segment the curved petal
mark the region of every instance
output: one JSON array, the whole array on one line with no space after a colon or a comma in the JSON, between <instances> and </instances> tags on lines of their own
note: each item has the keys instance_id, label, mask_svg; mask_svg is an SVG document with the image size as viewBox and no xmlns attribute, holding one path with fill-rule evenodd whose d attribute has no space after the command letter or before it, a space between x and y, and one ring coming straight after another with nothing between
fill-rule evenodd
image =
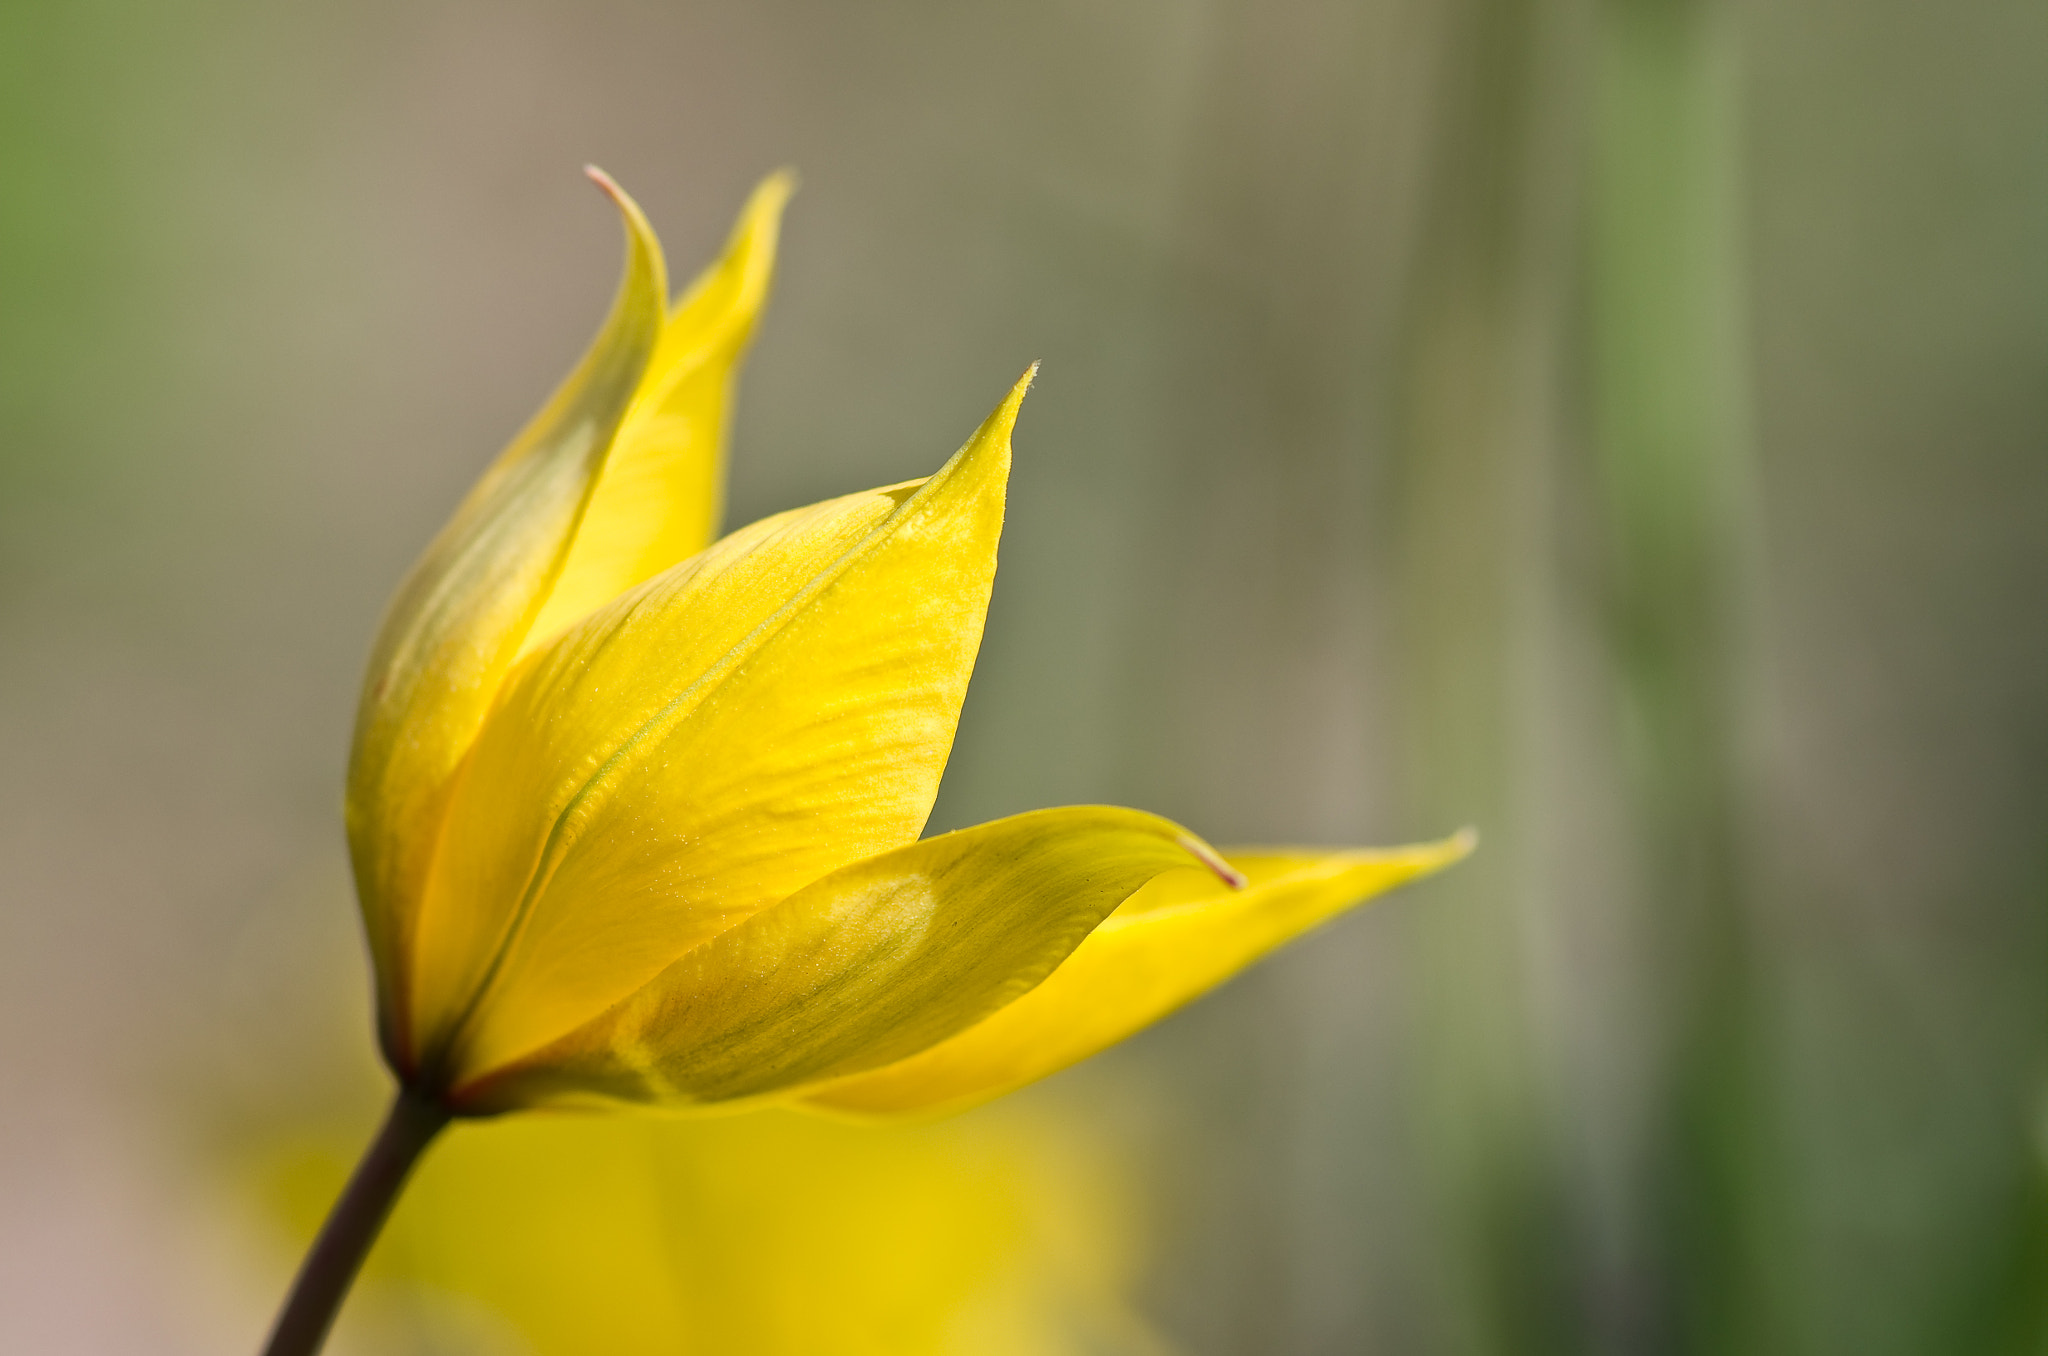
<instances>
[{"instance_id":1,"label":"curved petal","mask_svg":"<svg viewBox=\"0 0 2048 1356\"><path fill-rule=\"evenodd\" d=\"M944 1112L964 1108L1044 1077L1125 1038L1211 989L1275 948L1354 904L1454 862L1472 850L1469 832L1436 843L1381 851L1314 852L1250 849L1225 853L1226 860L1250 881L1246 889L1229 892L1213 877L1185 871L1160 879L1131 899L1088 937L1045 982L971 1028L902 1061L823 1085L802 1095L800 1105L865 1115Z\"/></svg>"},{"instance_id":2,"label":"curved petal","mask_svg":"<svg viewBox=\"0 0 2048 1356\"><path fill-rule=\"evenodd\" d=\"M728 410L734 377L770 288L781 214L795 184L787 171L769 177L755 189L738 220L722 256L692 283L675 306L607 460L568 559L524 645L531 651L600 605L702 550L713 541L722 509Z\"/></svg>"},{"instance_id":3,"label":"curved petal","mask_svg":"<svg viewBox=\"0 0 2048 1356\"><path fill-rule=\"evenodd\" d=\"M637 206L609 180L591 171L622 212L629 245L624 277L608 318L578 367L479 481L397 591L372 652L358 713L347 783L346 816L354 870L380 985L380 1014L387 1051L402 1068L409 1045L402 976L409 967L410 925L453 778L563 563L609 447L657 342L664 316L666 287L659 245Z\"/></svg>"},{"instance_id":4,"label":"curved petal","mask_svg":"<svg viewBox=\"0 0 2048 1356\"><path fill-rule=\"evenodd\" d=\"M684 955L642 988L595 1019L511 1065L456 1087L449 1103L469 1112L556 1101L608 1100L690 1105L744 1098L897 1060L961 1030L1039 984L1119 903L1160 873L1215 860L1212 852L1173 823L1138 811L1108 807L1073 807L1031 812L923 841L842 868Z\"/></svg>"},{"instance_id":5,"label":"curved petal","mask_svg":"<svg viewBox=\"0 0 2048 1356\"><path fill-rule=\"evenodd\" d=\"M471 1069L535 1047L603 1011L691 947L836 868L916 839L931 809L975 656L992 579L1020 383L955 458L923 485L850 497L749 528L572 627L507 685L455 793L423 916L417 988L422 1027L438 1057L460 1041L482 1046L449 1061Z\"/></svg>"}]
</instances>

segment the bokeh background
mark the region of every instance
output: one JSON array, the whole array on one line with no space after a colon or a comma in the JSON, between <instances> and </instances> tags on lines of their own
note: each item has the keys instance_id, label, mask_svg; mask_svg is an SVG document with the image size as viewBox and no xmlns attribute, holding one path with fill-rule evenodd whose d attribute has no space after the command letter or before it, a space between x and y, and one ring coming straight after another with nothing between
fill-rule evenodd
<instances>
[{"instance_id":1,"label":"bokeh background","mask_svg":"<svg viewBox=\"0 0 2048 1356\"><path fill-rule=\"evenodd\" d=\"M380 1099L337 811L358 667L387 593L461 491L580 351L616 276L616 223L576 168L599 162L642 198L683 276L713 253L748 186L779 164L800 169L778 283L737 402L731 521L930 470L1034 358L995 604L935 828L1061 801L1137 803L1223 841L1388 842L1477 824L1483 852L1453 873L1337 923L1127 1046L982 1113L899 1135L778 1119L466 1130L439 1148L340 1338L355 1351L2016 1354L2048 1347L2048 12L2032 0L1187 0L811 3L0 0L0 1349L39 1353L252 1350L309 1223Z\"/></svg>"}]
</instances>

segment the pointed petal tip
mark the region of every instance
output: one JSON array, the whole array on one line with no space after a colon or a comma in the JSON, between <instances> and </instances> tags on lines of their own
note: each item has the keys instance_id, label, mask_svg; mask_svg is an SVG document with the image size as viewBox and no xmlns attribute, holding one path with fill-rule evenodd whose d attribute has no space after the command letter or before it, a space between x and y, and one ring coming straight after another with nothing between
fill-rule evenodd
<instances>
[{"instance_id":1,"label":"pointed petal tip","mask_svg":"<svg viewBox=\"0 0 2048 1356\"><path fill-rule=\"evenodd\" d=\"M1007 442L1009 435L1013 429L1023 400L1029 391L1040 368L1040 362L1034 361L1019 378L989 417L986 424L987 429Z\"/></svg>"},{"instance_id":2,"label":"pointed petal tip","mask_svg":"<svg viewBox=\"0 0 2048 1356\"><path fill-rule=\"evenodd\" d=\"M782 166L767 174L757 185L752 193L749 208L778 211L801 186L801 177L794 167Z\"/></svg>"},{"instance_id":3,"label":"pointed petal tip","mask_svg":"<svg viewBox=\"0 0 2048 1356\"><path fill-rule=\"evenodd\" d=\"M1415 844L1391 851L1412 863L1417 876L1433 875L1461 862L1475 851L1479 842L1478 831L1472 826L1466 826L1443 838Z\"/></svg>"},{"instance_id":4,"label":"pointed petal tip","mask_svg":"<svg viewBox=\"0 0 2048 1356\"><path fill-rule=\"evenodd\" d=\"M614 178L601 168L593 164L583 165L583 174L608 197L628 219L629 223L636 231L649 230L643 213L637 203Z\"/></svg>"},{"instance_id":5,"label":"pointed petal tip","mask_svg":"<svg viewBox=\"0 0 2048 1356\"><path fill-rule=\"evenodd\" d=\"M583 174L613 201L627 219L629 227L636 236L644 234L651 238L652 230L638 204L613 177L601 168L593 164L584 164Z\"/></svg>"},{"instance_id":6,"label":"pointed petal tip","mask_svg":"<svg viewBox=\"0 0 2048 1356\"><path fill-rule=\"evenodd\" d=\"M761 249L765 251L758 265L764 269L771 267L785 209L799 186L799 178L793 169L784 167L770 173L757 182L749 194L737 218L728 242L728 253L744 249Z\"/></svg>"},{"instance_id":7,"label":"pointed petal tip","mask_svg":"<svg viewBox=\"0 0 2048 1356\"><path fill-rule=\"evenodd\" d=\"M956 460L973 455L997 455L1007 467L1010 454L1010 440L1022 401L1037 374L1039 363L1033 362L984 420L969 441L956 456Z\"/></svg>"},{"instance_id":8,"label":"pointed petal tip","mask_svg":"<svg viewBox=\"0 0 2048 1356\"><path fill-rule=\"evenodd\" d=\"M1210 870L1232 890L1243 890L1249 883L1248 878L1231 866L1213 847L1189 834L1181 834L1176 840L1180 846Z\"/></svg>"},{"instance_id":9,"label":"pointed petal tip","mask_svg":"<svg viewBox=\"0 0 2048 1356\"><path fill-rule=\"evenodd\" d=\"M659 294L666 297L666 268L658 238L640 206L606 171L592 164L584 164L584 175L613 201L624 219L631 253L628 264L628 271L646 270Z\"/></svg>"}]
</instances>

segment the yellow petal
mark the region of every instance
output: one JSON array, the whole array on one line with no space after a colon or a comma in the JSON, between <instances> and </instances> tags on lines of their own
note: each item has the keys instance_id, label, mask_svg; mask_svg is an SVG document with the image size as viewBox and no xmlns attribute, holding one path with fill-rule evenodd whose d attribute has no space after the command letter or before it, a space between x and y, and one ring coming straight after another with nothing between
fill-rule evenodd
<instances>
[{"instance_id":1,"label":"yellow petal","mask_svg":"<svg viewBox=\"0 0 2048 1356\"><path fill-rule=\"evenodd\" d=\"M814 1108L861 1114L930 1113L959 1109L1012 1090L1095 1053L1183 1006L1298 934L1363 900L1461 859L1473 846L1467 833L1440 842L1390 850L1325 852L1254 849L1226 852L1226 859L1249 880L1246 889L1230 891L1212 875L1185 871L1154 881L1097 928L1044 983L976 1025L905 1060L817 1088L801 1099Z\"/></svg>"},{"instance_id":2,"label":"yellow petal","mask_svg":"<svg viewBox=\"0 0 2048 1356\"><path fill-rule=\"evenodd\" d=\"M616 857L653 850L641 889L613 887L581 900L553 896L539 873L544 850L560 855L607 796L618 773L677 702L700 695L696 687L808 583L864 541L913 491L898 486L830 501L757 522L582 622L519 668L480 739L455 793L443 841L422 911L413 997L424 1044L443 1042L499 957L514 915L531 893L521 946L560 947L564 959L594 961L621 994L685 949L738 920L713 892L672 888L662 877L660 859L677 845L634 835L610 845ZM587 1002L565 1017L554 1016L558 993L528 1017L554 1022L553 1035L604 1004ZM661 949L647 956L651 937Z\"/></svg>"},{"instance_id":3,"label":"yellow petal","mask_svg":"<svg viewBox=\"0 0 2048 1356\"><path fill-rule=\"evenodd\" d=\"M782 209L794 187L794 177L784 171L759 184L739 217L722 257L694 281L673 310L611 451L565 566L525 644L530 651L600 605L707 547L715 536L722 507L728 411L735 374L770 288Z\"/></svg>"},{"instance_id":4,"label":"yellow petal","mask_svg":"<svg viewBox=\"0 0 2048 1356\"><path fill-rule=\"evenodd\" d=\"M840 869L689 952L629 997L565 1037L468 1087L457 1087L450 1103L471 1111L556 1101L611 1100L689 1105L745 1098L898 1060L945 1038L1032 989L1121 902L1155 875L1213 859L1208 849L1171 822L1137 811L1108 807L1072 807L1031 812L919 842Z\"/></svg>"},{"instance_id":5,"label":"yellow petal","mask_svg":"<svg viewBox=\"0 0 2048 1356\"><path fill-rule=\"evenodd\" d=\"M592 171L623 214L629 246L624 276L610 314L579 366L479 481L400 587L373 648L359 709L347 785L346 814L353 864L380 985L380 1010L387 1050L400 1062L408 1044L402 975L409 963L409 930L452 779L560 569L607 451L656 344L664 318L666 285L659 246L638 207L608 180Z\"/></svg>"},{"instance_id":6,"label":"yellow petal","mask_svg":"<svg viewBox=\"0 0 2048 1356\"><path fill-rule=\"evenodd\" d=\"M687 949L842 865L915 840L931 808L979 641L993 574L1019 384L955 457L924 484L858 495L756 524L582 621L524 665L492 715L456 791L424 910L416 991L426 1043L445 1056L445 1074L492 1067L566 1032L636 989Z\"/></svg>"}]
</instances>

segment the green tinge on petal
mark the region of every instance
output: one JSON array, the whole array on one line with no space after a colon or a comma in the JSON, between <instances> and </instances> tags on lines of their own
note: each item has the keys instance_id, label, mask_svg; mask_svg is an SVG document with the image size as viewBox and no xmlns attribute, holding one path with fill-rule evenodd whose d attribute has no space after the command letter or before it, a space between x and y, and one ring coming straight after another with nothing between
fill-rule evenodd
<instances>
[{"instance_id":1,"label":"green tinge on petal","mask_svg":"<svg viewBox=\"0 0 2048 1356\"><path fill-rule=\"evenodd\" d=\"M346 792L346 814L352 859L379 982L380 1013L387 1053L403 1069L411 1055L404 975L410 964L411 927L453 778L563 564L616 430L632 400L664 324L666 282L659 244L637 206L606 178L592 172L621 209L629 242L624 277L609 316L579 366L477 484L398 590L373 649L358 714Z\"/></svg>"},{"instance_id":2,"label":"green tinge on petal","mask_svg":"<svg viewBox=\"0 0 2048 1356\"><path fill-rule=\"evenodd\" d=\"M1031 812L926 840L842 868L684 955L621 1003L559 1040L453 1091L450 1102L466 1112L598 1099L686 1106L755 1097L903 1059L965 1028L1030 991L1126 898L1156 875L1203 862L1203 849L1175 824L1141 812L1109 807L1072 807Z\"/></svg>"},{"instance_id":3,"label":"green tinge on petal","mask_svg":"<svg viewBox=\"0 0 2048 1356\"><path fill-rule=\"evenodd\" d=\"M932 1114L965 1108L1054 1073L1138 1031L1206 992L1283 943L1357 903L1457 861L1471 851L1472 837L1464 833L1439 842L1380 851L1311 852L1252 849L1225 852L1225 858L1249 880L1246 888L1232 892L1212 875L1181 871L1159 879L1125 903L1040 985L979 1023L909 1058L809 1090L797 1102L810 1108L862 1115Z\"/></svg>"},{"instance_id":4,"label":"green tinge on petal","mask_svg":"<svg viewBox=\"0 0 2048 1356\"><path fill-rule=\"evenodd\" d=\"M954 458L927 482L833 501L750 527L587 618L525 662L490 718L456 789L424 907L416 987L423 1041L446 1077L458 1079L508 1062L597 1016L690 948L842 866L916 840L934 800L980 639L994 568L1020 383Z\"/></svg>"},{"instance_id":5,"label":"green tinge on petal","mask_svg":"<svg viewBox=\"0 0 2048 1356\"><path fill-rule=\"evenodd\" d=\"M771 286L782 210L794 188L794 176L782 171L758 185L740 215L722 256L699 276L676 303L616 439L565 566L524 645L530 651L619 594L703 550L714 540L722 510L729 410L735 376Z\"/></svg>"}]
</instances>

